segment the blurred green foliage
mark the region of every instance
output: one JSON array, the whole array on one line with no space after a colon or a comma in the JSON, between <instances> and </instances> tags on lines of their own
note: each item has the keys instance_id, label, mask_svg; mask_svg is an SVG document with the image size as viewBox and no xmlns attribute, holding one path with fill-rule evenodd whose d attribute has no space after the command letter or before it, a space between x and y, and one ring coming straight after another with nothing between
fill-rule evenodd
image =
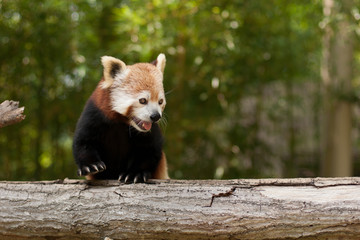
<instances>
[{"instance_id":1,"label":"blurred green foliage","mask_svg":"<svg viewBox=\"0 0 360 240\"><path fill-rule=\"evenodd\" d=\"M76 168L72 156L71 144L75 125L85 103L101 77L102 70L100 56L109 55L122 59L128 65L139 61L150 62L162 51L168 57L165 72L165 89L168 93L166 115L168 124L164 129L166 140L165 151L168 158L171 178L225 178L314 176L318 174L319 154L320 76L322 1L282 0L247 1L206 0L193 1L167 0L134 1L110 1L88 0L69 1L51 0L43 1L1 0L0 8L0 102L7 99L18 100L25 108L26 120L18 124L0 129L0 179L16 180L68 178L76 178Z\"/></svg>"}]
</instances>

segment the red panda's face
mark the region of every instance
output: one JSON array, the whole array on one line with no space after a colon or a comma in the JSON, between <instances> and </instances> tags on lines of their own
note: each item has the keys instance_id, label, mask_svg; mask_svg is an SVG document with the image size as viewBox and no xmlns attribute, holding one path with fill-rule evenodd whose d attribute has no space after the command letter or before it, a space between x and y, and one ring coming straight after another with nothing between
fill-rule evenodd
<instances>
[{"instance_id":1,"label":"red panda's face","mask_svg":"<svg viewBox=\"0 0 360 240\"><path fill-rule=\"evenodd\" d=\"M146 63L140 63L129 66L127 66L121 61L115 58L103 56L102 61L104 68L104 81L102 87L105 88L109 88L110 92L111 106L112 110L117 112L124 116L129 120L129 124L139 131L144 132L151 130L152 124L160 120L166 104L165 96L163 86L163 72L165 65L165 55L160 54L154 64Z\"/></svg>"}]
</instances>

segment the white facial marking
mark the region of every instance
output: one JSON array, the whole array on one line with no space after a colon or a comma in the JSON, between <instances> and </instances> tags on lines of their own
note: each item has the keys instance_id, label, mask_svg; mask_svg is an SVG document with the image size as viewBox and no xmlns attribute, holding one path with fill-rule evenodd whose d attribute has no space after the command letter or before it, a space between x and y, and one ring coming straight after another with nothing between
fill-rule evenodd
<instances>
[{"instance_id":1,"label":"white facial marking","mask_svg":"<svg viewBox=\"0 0 360 240\"><path fill-rule=\"evenodd\" d=\"M112 110L113 110L125 116L130 106L132 106L134 102L134 96L127 94L119 89L119 90L112 91L111 97L112 105Z\"/></svg>"}]
</instances>

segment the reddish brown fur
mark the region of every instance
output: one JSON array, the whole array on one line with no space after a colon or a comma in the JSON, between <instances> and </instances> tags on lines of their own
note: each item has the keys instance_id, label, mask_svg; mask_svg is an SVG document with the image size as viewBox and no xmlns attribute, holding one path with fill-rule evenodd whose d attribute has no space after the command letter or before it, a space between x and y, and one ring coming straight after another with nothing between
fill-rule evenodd
<instances>
[{"instance_id":1,"label":"reddish brown fur","mask_svg":"<svg viewBox=\"0 0 360 240\"><path fill-rule=\"evenodd\" d=\"M167 162L166 157L164 152L162 152L162 157L157 168L153 174L153 178L156 179L170 179L168 175L167 164Z\"/></svg>"},{"instance_id":2,"label":"reddish brown fur","mask_svg":"<svg viewBox=\"0 0 360 240\"><path fill-rule=\"evenodd\" d=\"M140 92L145 90L150 91L151 97L150 101L158 101L159 93L159 89L163 89L162 82L157 79L161 76L157 69L156 69L154 65L147 63L139 63L129 66L130 72L123 84L124 89L131 89L132 92Z\"/></svg>"},{"instance_id":3,"label":"reddish brown fur","mask_svg":"<svg viewBox=\"0 0 360 240\"><path fill-rule=\"evenodd\" d=\"M111 104L110 93L110 89L108 88L102 88L101 85L103 83L104 79L102 79L99 83L95 90L92 94L90 98L92 100L93 100L95 105L104 113L107 118L114 120L119 120L127 122L127 120L125 117L118 113L113 110L112 109Z\"/></svg>"}]
</instances>

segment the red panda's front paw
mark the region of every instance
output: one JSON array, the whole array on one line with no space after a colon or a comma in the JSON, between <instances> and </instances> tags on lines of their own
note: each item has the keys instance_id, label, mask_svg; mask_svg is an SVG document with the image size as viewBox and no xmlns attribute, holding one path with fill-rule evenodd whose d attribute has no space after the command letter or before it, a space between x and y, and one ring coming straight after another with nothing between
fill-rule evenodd
<instances>
[{"instance_id":1,"label":"red panda's front paw","mask_svg":"<svg viewBox=\"0 0 360 240\"><path fill-rule=\"evenodd\" d=\"M147 182L151 175L151 173L149 172L144 171L136 174L130 173L123 173L119 175L118 181L126 183L145 183Z\"/></svg>"},{"instance_id":2,"label":"red panda's front paw","mask_svg":"<svg viewBox=\"0 0 360 240\"><path fill-rule=\"evenodd\" d=\"M104 171L106 168L106 166L104 162L100 161L87 165L83 165L79 167L77 172L78 176L85 176L91 174L93 174Z\"/></svg>"}]
</instances>

